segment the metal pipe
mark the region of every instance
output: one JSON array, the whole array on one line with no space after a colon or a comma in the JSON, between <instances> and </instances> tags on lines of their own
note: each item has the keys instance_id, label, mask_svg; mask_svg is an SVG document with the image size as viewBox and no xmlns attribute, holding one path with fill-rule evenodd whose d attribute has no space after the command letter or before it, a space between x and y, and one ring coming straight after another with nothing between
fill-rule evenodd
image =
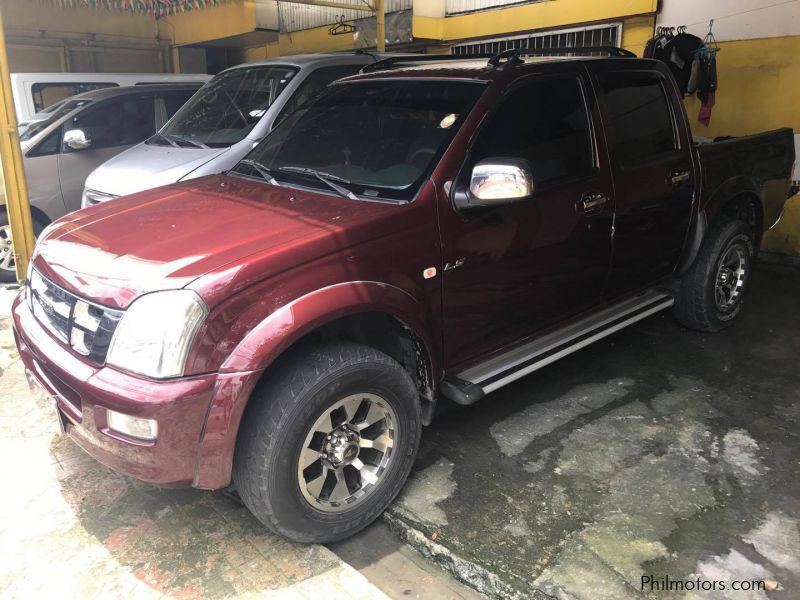
<instances>
[{"instance_id":1,"label":"metal pipe","mask_svg":"<svg viewBox=\"0 0 800 600\"><path fill-rule=\"evenodd\" d=\"M35 242L30 208L20 145L6 50L5 33L2 15L2 8L0 8L0 157L8 216L12 234L17 279L21 281L25 279L28 266Z\"/></svg>"}]
</instances>

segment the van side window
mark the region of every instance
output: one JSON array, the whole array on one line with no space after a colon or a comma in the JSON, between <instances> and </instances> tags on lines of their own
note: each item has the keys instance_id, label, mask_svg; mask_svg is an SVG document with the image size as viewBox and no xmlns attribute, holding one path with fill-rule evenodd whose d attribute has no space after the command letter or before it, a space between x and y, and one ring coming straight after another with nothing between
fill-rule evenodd
<instances>
[{"instance_id":1,"label":"van side window","mask_svg":"<svg viewBox=\"0 0 800 600\"><path fill-rule=\"evenodd\" d=\"M351 65L319 68L312 73L300 84L291 98L289 98L276 119L274 126L281 122L299 107L326 87L332 82L341 78L356 74L363 65Z\"/></svg>"},{"instance_id":2,"label":"van side window","mask_svg":"<svg viewBox=\"0 0 800 600\"><path fill-rule=\"evenodd\" d=\"M512 93L500 106L483 129L473 151L473 162L492 157L525 158L532 164L534 183L538 185L590 174L594 169L595 164L591 133L585 101L578 79L571 77L544 80L528 84Z\"/></svg>"},{"instance_id":3,"label":"van side window","mask_svg":"<svg viewBox=\"0 0 800 600\"><path fill-rule=\"evenodd\" d=\"M72 122L65 123L65 130L76 129L82 129L91 143L91 149L130 145L141 142L155 133L155 118L154 97L149 96L129 96L109 101L72 119ZM71 151L65 147L63 151Z\"/></svg>"},{"instance_id":4,"label":"van side window","mask_svg":"<svg viewBox=\"0 0 800 600\"><path fill-rule=\"evenodd\" d=\"M59 127L42 141L34 148L25 155L30 158L55 154L59 153L61 138L61 128Z\"/></svg>"},{"instance_id":5,"label":"van side window","mask_svg":"<svg viewBox=\"0 0 800 600\"><path fill-rule=\"evenodd\" d=\"M675 132L671 112L661 79L655 74L623 72L611 73L601 76L600 83L610 121L612 153L615 153L622 164L630 164L651 158L676 149Z\"/></svg>"}]
</instances>

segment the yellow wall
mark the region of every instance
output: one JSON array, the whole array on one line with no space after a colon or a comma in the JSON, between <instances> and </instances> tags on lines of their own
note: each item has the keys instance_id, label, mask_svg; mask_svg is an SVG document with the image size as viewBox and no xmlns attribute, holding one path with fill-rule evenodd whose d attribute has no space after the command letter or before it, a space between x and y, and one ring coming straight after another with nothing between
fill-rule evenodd
<instances>
[{"instance_id":1,"label":"yellow wall","mask_svg":"<svg viewBox=\"0 0 800 600\"><path fill-rule=\"evenodd\" d=\"M328 52L352 50L354 46L354 39L352 34L332 36L328 34L329 25L316 28L300 31L289 34L280 34L277 42L246 48L244 52L245 60L249 62L273 57L316 52Z\"/></svg>"},{"instance_id":2,"label":"yellow wall","mask_svg":"<svg viewBox=\"0 0 800 600\"><path fill-rule=\"evenodd\" d=\"M256 19L255 6L252 0L237 0L198 10L194 10L161 19L161 35L173 39L176 46L213 40L251 32L256 29Z\"/></svg>"},{"instance_id":3,"label":"yellow wall","mask_svg":"<svg viewBox=\"0 0 800 600\"><path fill-rule=\"evenodd\" d=\"M718 75L718 90L710 124L707 128L696 120L701 102L695 97L687 98L685 102L694 133L699 136L746 135L783 127L792 127L796 133L800 132L800 36L721 42L717 61ZM790 200L782 222L764 237L763 250L800 256L800 196Z\"/></svg>"},{"instance_id":4,"label":"yellow wall","mask_svg":"<svg viewBox=\"0 0 800 600\"><path fill-rule=\"evenodd\" d=\"M551 28L598 21L605 21L626 16L641 15L656 12L656 0L609 0L588 2L584 0L553 0L549 2L542 2L443 18L414 16L413 21L413 36L419 38L441 40L453 40L504 35L526 30Z\"/></svg>"}]
</instances>

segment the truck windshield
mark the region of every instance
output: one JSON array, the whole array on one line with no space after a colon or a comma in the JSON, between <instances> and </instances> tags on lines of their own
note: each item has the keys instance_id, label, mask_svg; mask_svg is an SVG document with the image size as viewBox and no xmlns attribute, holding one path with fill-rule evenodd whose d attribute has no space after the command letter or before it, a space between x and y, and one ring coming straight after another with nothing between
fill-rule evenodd
<instances>
[{"instance_id":1,"label":"truck windshield","mask_svg":"<svg viewBox=\"0 0 800 600\"><path fill-rule=\"evenodd\" d=\"M330 190L331 185L324 180L334 181L357 196L406 201L411 200L446 148L485 86L480 82L384 80L350 82L334 85L295 112L279 126L250 154L249 158L265 168L279 181ZM246 167L237 167L237 171L245 172Z\"/></svg>"},{"instance_id":2,"label":"truck windshield","mask_svg":"<svg viewBox=\"0 0 800 600\"><path fill-rule=\"evenodd\" d=\"M214 78L189 100L160 131L161 136L152 137L147 143L167 145L169 138L184 139L196 146L227 147L245 138L263 116L298 71L296 67L280 66L264 66L240 68L222 73Z\"/></svg>"},{"instance_id":3,"label":"truck windshield","mask_svg":"<svg viewBox=\"0 0 800 600\"><path fill-rule=\"evenodd\" d=\"M57 121L74 110L88 104L92 101L86 98L81 100L71 100L63 102L58 108L48 115L46 119L33 121L29 125L20 135L20 141L24 142L31 139Z\"/></svg>"}]
</instances>

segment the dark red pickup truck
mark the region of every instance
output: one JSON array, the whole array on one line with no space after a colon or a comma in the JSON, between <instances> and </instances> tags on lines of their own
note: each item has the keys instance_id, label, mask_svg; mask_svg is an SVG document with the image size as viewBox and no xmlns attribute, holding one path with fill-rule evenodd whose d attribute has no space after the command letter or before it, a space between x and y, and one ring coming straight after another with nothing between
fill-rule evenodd
<instances>
[{"instance_id":1,"label":"dark red pickup truck","mask_svg":"<svg viewBox=\"0 0 800 600\"><path fill-rule=\"evenodd\" d=\"M74 441L105 465L155 484L215 489L234 484L246 505L269 529L299 541L332 541L354 533L378 516L401 489L414 461L423 424L430 422L439 396L465 405L598 339L670 306L681 323L702 331L719 331L739 314L762 233L781 217L794 157L791 129L697 146L692 141L682 100L667 69L657 62L624 57L523 59L507 52L490 61L387 59L335 84L285 121L231 172L156 189L74 213L49 226L38 243L28 283L12 308L17 345L31 378L55 398L57 418Z\"/></svg>"}]
</instances>

